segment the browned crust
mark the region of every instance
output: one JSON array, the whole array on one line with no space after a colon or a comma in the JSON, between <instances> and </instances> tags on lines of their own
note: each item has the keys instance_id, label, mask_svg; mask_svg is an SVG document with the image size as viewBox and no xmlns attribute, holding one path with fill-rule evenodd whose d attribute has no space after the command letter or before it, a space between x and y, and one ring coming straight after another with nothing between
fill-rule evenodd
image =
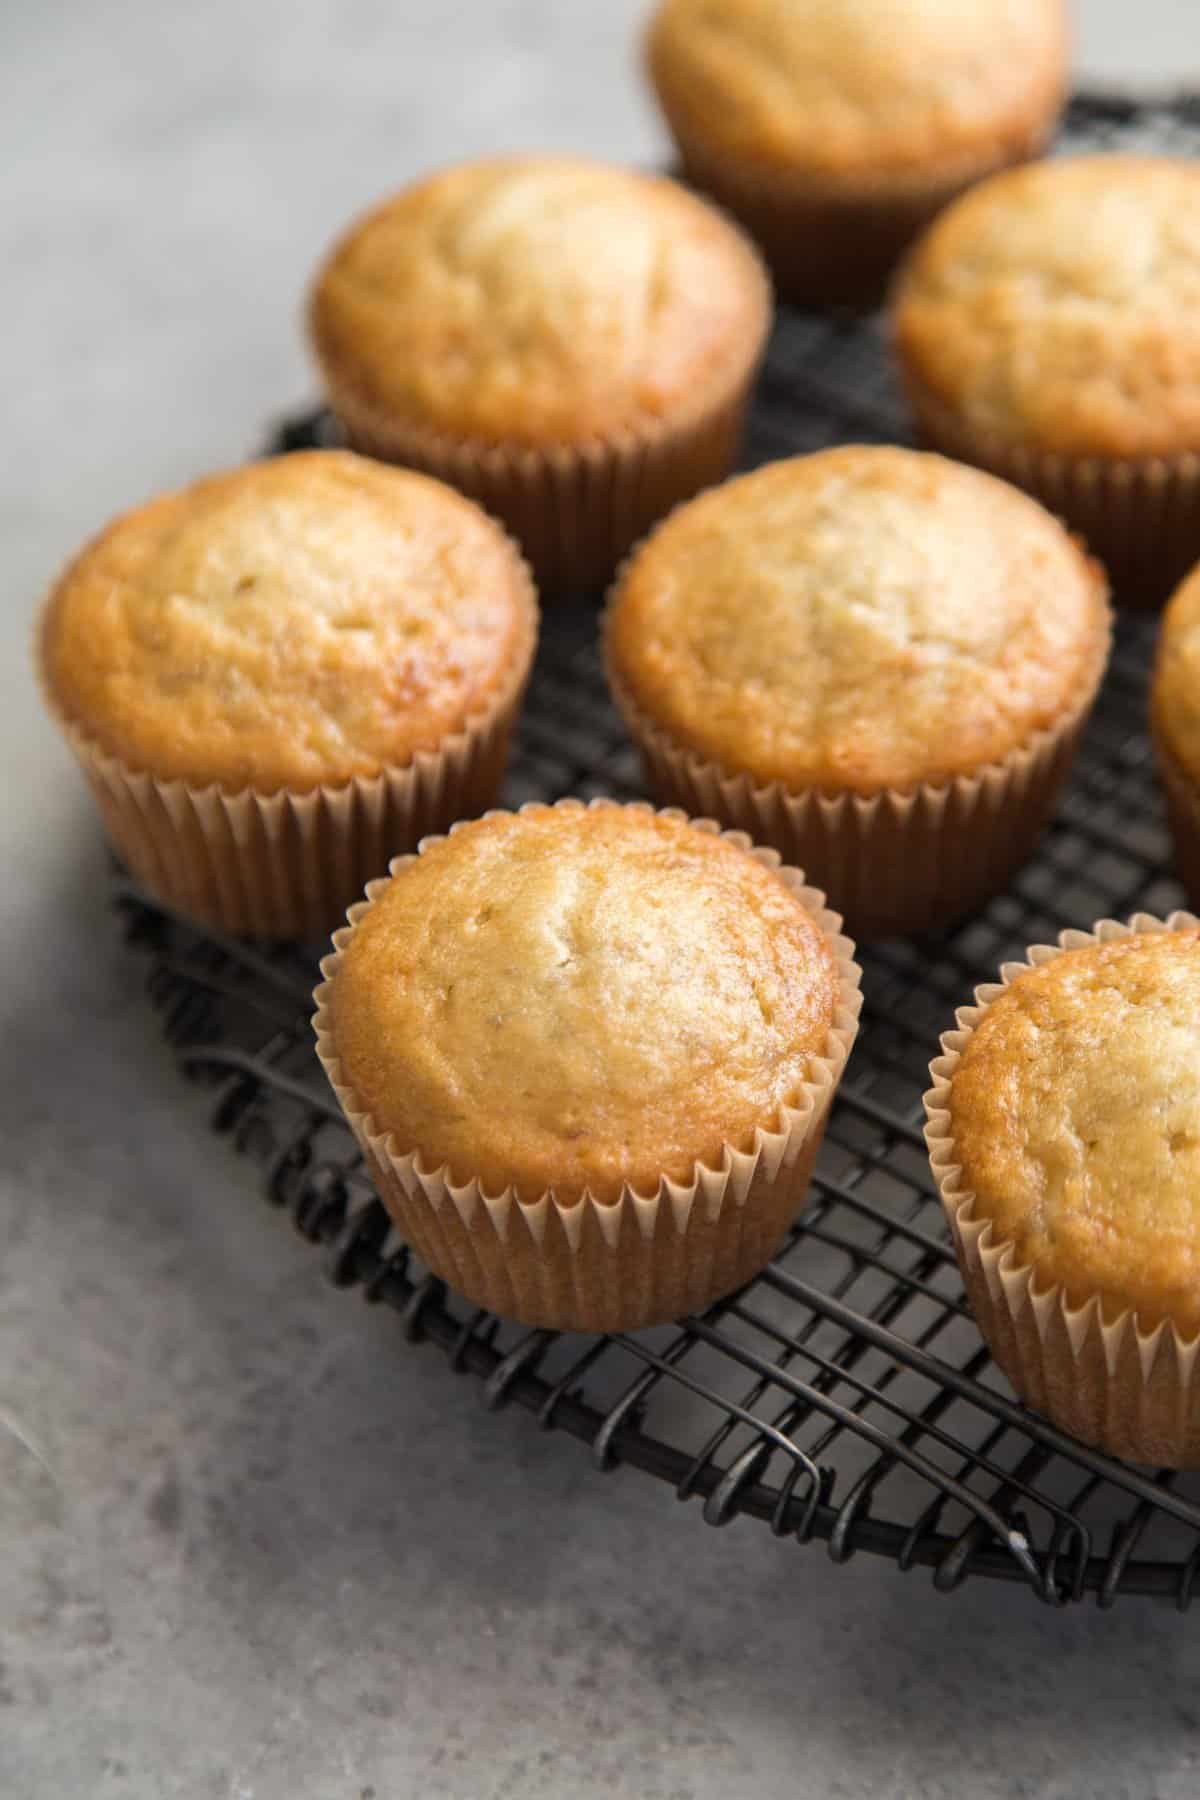
<instances>
[{"instance_id":1,"label":"browned crust","mask_svg":"<svg viewBox=\"0 0 1200 1800\"><path fill-rule=\"evenodd\" d=\"M399 769L479 721L528 668L537 634L537 596L519 551L499 527L457 493L410 472L392 471L345 452L308 452L208 477L118 517L75 557L47 596L38 626L38 658L47 695L66 726L131 772L226 791L307 792ZM496 620L494 645L477 640L474 668L457 666L449 644L440 671L420 672L407 689L394 692L390 668L346 660L336 633L326 661L317 620L310 628L300 599L295 622L309 660L282 671L279 690L263 684L278 658L288 663L291 639L249 639L243 656L202 639L212 680L196 678L185 623L177 640L160 620L161 553L170 556L186 530L198 533L183 599L202 598L206 581L226 582L230 571L205 567L206 509L244 498L252 518L260 489L261 508L314 495L315 523L338 529L338 495L364 486L386 513L391 492L404 501L403 519L419 532L428 498L431 555L442 552L461 518L464 535L443 578L460 580L465 611L475 582ZM287 712L286 681L320 713L353 683L357 705L366 695L374 706L360 743L351 740L336 754L298 742ZM228 670L249 686L246 721L235 728L220 690ZM248 541L245 553L250 582L263 581L264 553L278 555L278 544ZM286 565L265 572L284 606L288 604ZM375 569L352 566L354 591L370 590ZM175 655L187 656L177 697L170 697ZM146 681L152 674L165 684L150 706ZM362 631L371 632L376 616L364 601Z\"/></svg>"},{"instance_id":2,"label":"browned crust","mask_svg":"<svg viewBox=\"0 0 1200 1800\"><path fill-rule=\"evenodd\" d=\"M1161 221L1165 235L1184 214L1200 233L1200 170L1180 158L1095 156L1054 160L996 176L968 192L938 217L912 251L896 283L891 311L894 346L903 377L921 412L946 413L960 434L978 447L973 458L991 467L1001 453L1142 466L1200 451L1200 329L1191 299L1197 288L1186 254L1175 259L1163 233L1152 274L1124 266L1128 234L1109 224L1105 246L1114 258L1110 285L1100 249L1085 234L1094 217L1121 198L1131 210L1130 224ZM1078 268L1060 253L1064 241L1083 244ZM1045 213L1045 244L1036 241L1037 220Z\"/></svg>"},{"instance_id":3,"label":"browned crust","mask_svg":"<svg viewBox=\"0 0 1200 1800\"><path fill-rule=\"evenodd\" d=\"M630 450L688 425L748 382L762 352L771 317L770 285L752 243L715 209L667 178L564 158L507 158L449 168L397 193L352 225L331 250L313 281L306 312L310 337L337 411L427 442L431 457L458 449L484 457L491 451L537 457L607 446ZM557 179L607 183L614 221L626 204L632 228L657 218L662 241L645 341L616 345L592 332L584 263L571 265L572 293L554 288L554 270L513 248L513 265L477 277L484 303L460 317L406 299L405 336L398 341L388 297L388 268L395 267L406 283L435 279L446 252L439 237L449 184L467 184L456 217L471 216L471 183L502 185L509 170L519 180L544 170ZM368 285L355 270L358 261L384 232L390 238L382 269ZM441 376L461 366L465 354L471 362L471 380L455 388ZM594 257L619 256L620 246L605 238L592 246ZM554 319L538 338L538 304ZM674 269L672 247L685 259ZM516 308L513 330L504 322Z\"/></svg>"},{"instance_id":4,"label":"browned crust","mask_svg":"<svg viewBox=\"0 0 1200 1800\"><path fill-rule=\"evenodd\" d=\"M975 104L949 124L942 108L906 109L901 119L888 119L867 83L869 71L848 66L848 45L838 43L833 18L827 18L828 43L812 40L812 21L796 20L807 63L827 59L829 91L845 88L862 124L852 136L835 133L820 108L777 115L756 106L753 82L735 84L729 63L720 76L698 81L689 59L687 6L662 0L645 35L645 65L667 121L689 165L695 158L710 167L725 165L743 188L755 184L774 198L860 204L866 200L903 202L924 195L955 192L988 171L1026 158L1045 142L1064 103L1068 77L1070 34L1067 10L1058 0L1046 0L1046 46L1040 59L1023 56L1016 85L992 95L984 74ZM939 44L931 41L923 57L925 67L937 67ZM1005 49L992 43L991 69ZM776 64L771 71L773 90L780 75Z\"/></svg>"}]
</instances>

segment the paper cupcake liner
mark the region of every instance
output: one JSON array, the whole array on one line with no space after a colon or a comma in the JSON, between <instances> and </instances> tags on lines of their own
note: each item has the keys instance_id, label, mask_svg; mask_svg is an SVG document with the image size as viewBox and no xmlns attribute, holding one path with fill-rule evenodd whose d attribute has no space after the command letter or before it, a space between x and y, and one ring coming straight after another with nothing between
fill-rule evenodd
<instances>
[{"instance_id":1,"label":"paper cupcake liner","mask_svg":"<svg viewBox=\"0 0 1200 1800\"><path fill-rule=\"evenodd\" d=\"M1200 455L1188 452L1177 456L1122 459L1047 454L971 428L903 367L904 386L923 442L949 456L980 467L1029 492L1080 534L1090 551L1106 566L1117 600L1133 608L1154 608L1162 603L1200 558Z\"/></svg>"},{"instance_id":2,"label":"paper cupcake liner","mask_svg":"<svg viewBox=\"0 0 1200 1800\"><path fill-rule=\"evenodd\" d=\"M964 1185L951 1130L949 1095L954 1074L987 1008L1023 970L1050 962L1062 952L1131 935L1194 927L1200 922L1190 913L1175 912L1165 922L1143 913L1126 924L1104 919L1090 931L1064 931L1055 945L1030 946L1025 963L1004 965L999 982L978 987L974 1004L956 1012L957 1028L941 1037L942 1053L929 1066L934 1085L924 1097L927 1119L925 1134L935 1179L951 1230L970 1305L988 1348L1020 1397L1072 1436L1126 1460L1169 1467L1200 1467L1200 1337L1188 1342L1169 1319L1144 1333L1132 1308L1106 1323L1098 1295L1074 1306L1061 1283L1038 1289L1034 1265L1018 1263L1012 1240L997 1239L991 1221L974 1216L974 1193Z\"/></svg>"},{"instance_id":3,"label":"paper cupcake liner","mask_svg":"<svg viewBox=\"0 0 1200 1800\"><path fill-rule=\"evenodd\" d=\"M785 862L802 867L819 884L857 937L900 935L944 925L968 913L1000 889L1029 855L1051 817L1103 674L1108 652L1107 635L1092 673L1072 710L1056 728L1040 731L1001 760L942 784L919 784L906 791L886 789L871 795L788 790L779 782L760 784L682 745L640 707L608 657L609 686L643 762L649 786L660 800L715 819L777 849Z\"/></svg>"},{"instance_id":4,"label":"paper cupcake liner","mask_svg":"<svg viewBox=\"0 0 1200 1800\"><path fill-rule=\"evenodd\" d=\"M751 390L765 350L772 317L771 284L751 245L746 247L761 273L761 320L755 332L747 335L741 367L708 390L693 396L687 408L673 418L652 421L609 438L534 447L453 436L420 426L379 408L320 353L332 406L350 446L377 459L419 469L461 490L502 521L519 542L534 571L543 595L602 588L629 547L675 504L724 478L737 461Z\"/></svg>"},{"instance_id":5,"label":"paper cupcake liner","mask_svg":"<svg viewBox=\"0 0 1200 1800\"><path fill-rule=\"evenodd\" d=\"M794 304L816 306L839 304L862 308L880 301L890 273L910 244L951 200L980 179L1041 154L1051 130L1039 131L1025 149L983 160L962 160L938 172L921 171L905 181L891 173L840 182L788 171L771 171L712 150L675 117L670 121L687 180L717 201L744 226L763 252L780 296Z\"/></svg>"},{"instance_id":6,"label":"paper cupcake liner","mask_svg":"<svg viewBox=\"0 0 1200 1800\"><path fill-rule=\"evenodd\" d=\"M830 1105L856 1035L861 999L853 944L840 933L840 921L798 870L782 868L783 879L831 940L840 989L824 1056L813 1059L811 1074L795 1104L782 1109L777 1122L757 1128L750 1144L726 1143L712 1165L697 1162L690 1182L663 1175L652 1193L637 1193L627 1184L614 1202L584 1194L568 1203L549 1190L533 1200L520 1199L511 1185L498 1195L487 1194L476 1177L456 1184L447 1167L426 1168L419 1148L381 1132L350 1086L337 1053L329 1002L345 946L387 883L374 881L335 940L314 997L317 1054L361 1148L377 1188L404 1239L433 1271L473 1304L532 1326L590 1332L631 1330L683 1317L742 1285L770 1260L804 1201ZM771 869L780 867L776 853L753 846L740 834L725 834ZM699 829L720 834L715 821L699 820ZM403 856L392 863L392 875L412 859ZM582 808L580 800L557 804Z\"/></svg>"},{"instance_id":7,"label":"paper cupcake liner","mask_svg":"<svg viewBox=\"0 0 1200 1800\"><path fill-rule=\"evenodd\" d=\"M503 779L511 736L537 643L537 608L531 581L526 592L524 629L509 666L489 703L432 750L419 750L406 765L306 791L228 792L216 784L195 786L181 779L162 780L111 753L64 711L49 681L40 628L35 661L45 704L69 744L92 791L113 848L138 883L173 910L222 933L277 939L312 939L326 936L396 853L493 803Z\"/></svg>"},{"instance_id":8,"label":"paper cupcake liner","mask_svg":"<svg viewBox=\"0 0 1200 1800\"><path fill-rule=\"evenodd\" d=\"M352 448L382 460L420 469L458 488L503 522L520 543L534 570L543 595L601 588L626 550L678 501L725 478L737 459L756 361L739 388L687 423L614 442L554 446L543 452L518 447L486 446L424 433L372 411L342 388L331 391L331 402Z\"/></svg>"}]
</instances>

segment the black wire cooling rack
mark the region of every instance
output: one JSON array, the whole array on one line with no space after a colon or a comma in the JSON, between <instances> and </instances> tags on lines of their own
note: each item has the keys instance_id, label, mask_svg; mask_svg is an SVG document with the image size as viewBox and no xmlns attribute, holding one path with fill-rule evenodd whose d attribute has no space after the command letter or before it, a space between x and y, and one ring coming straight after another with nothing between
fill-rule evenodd
<instances>
[{"instance_id":1,"label":"black wire cooling rack","mask_svg":"<svg viewBox=\"0 0 1200 1800\"><path fill-rule=\"evenodd\" d=\"M1145 731L1146 681L1154 624L1131 616L1120 624L1111 671L1057 822L1009 890L954 932L865 948L863 1029L832 1116L807 1210L773 1263L741 1293L674 1327L624 1337L580 1338L515 1327L459 1301L396 1240L314 1059L309 1012L318 952L266 951L199 932L118 883L129 939L149 956L148 988L182 1069L211 1087L212 1125L265 1166L265 1193L327 1257L331 1279L395 1310L406 1339L437 1344L454 1369L479 1380L487 1407L516 1404L588 1445L597 1469L631 1463L700 1501L712 1525L749 1513L802 1542L821 1538L837 1562L862 1549L932 1570L936 1586L949 1591L974 1574L1026 1581L1048 1603L1134 1593L1167 1595L1186 1608L1200 1572L1200 1479L1127 1467L1080 1445L1013 1401L971 1322L923 1148L921 1096L938 1036L979 980L1064 927L1179 905ZM842 441L903 441L907 433L877 322L784 313L773 338L752 421L746 464ZM567 794L640 796L639 770L603 687L593 602L550 612L505 795L506 804ZM1148 105L1084 96L1071 105L1066 146L1200 151L1200 99ZM282 428L273 448L294 448L326 438L328 423L317 414Z\"/></svg>"}]
</instances>

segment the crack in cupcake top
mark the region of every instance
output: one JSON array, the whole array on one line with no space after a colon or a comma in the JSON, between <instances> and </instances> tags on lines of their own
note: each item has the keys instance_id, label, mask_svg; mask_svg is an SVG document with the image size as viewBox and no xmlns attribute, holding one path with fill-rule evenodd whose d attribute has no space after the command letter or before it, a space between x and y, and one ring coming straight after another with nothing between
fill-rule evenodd
<instances>
[{"instance_id":1,"label":"crack in cupcake top","mask_svg":"<svg viewBox=\"0 0 1200 1800\"><path fill-rule=\"evenodd\" d=\"M160 778L268 792L337 783L409 762L418 749L434 747L488 702L533 634L534 604L528 578L510 541L479 509L440 483L342 452L308 452L257 463L159 498L117 519L67 568L52 597L43 628L44 664L53 695L70 719L121 759Z\"/></svg>"},{"instance_id":2,"label":"crack in cupcake top","mask_svg":"<svg viewBox=\"0 0 1200 1800\"><path fill-rule=\"evenodd\" d=\"M587 161L533 157L500 159L452 167L405 189L350 229L319 274L310 304L314 341L335 392L342 387L358 405L450 437L536 444L588 442L690 409L699 391L735 386L757 356L768 321L769 296L757 259L740 233L712 208L670 181Z\"/></svg>"},{"instance_id":3,"label":"crack in cupcake top","mask_svg":"<svg viewBox=\"0 0 1200 1800\"><path fill-rule=\"evenodd\" d=\"M1016 977L983 1014L952 1077L949 1100L955 1161L962 1166L961 1187L975 1194L974 1215L993 1221L997 1242L1013 1242L1018 1263L1033 1263L1039 1288L1060 1282L1074 1305L1099 1294L1108 1317L1132 1307L1145 1330L1170 1317L1187 1336L1200 1331L1200 931L1188 929L1134 935L1070 951Z\"/></svg>"},{"instance_id":4,"label":"crack in cupcake top","mask_svg":"<svg viewBox=\"0 0 1200 1800\"><path fill-rule=\"evenodd\" d=\"M908 169L944 166L964 157L997 155L1010 138L1015 145L1055 107L1064 84L1067 46L1066 10L1061 0L788 0L664 0L651 28L648 47L653 74L669 113L692 120L703 139L769 171L788 167L833 179L861 173L894 179Z\"/></svg>"},{"instance_id":5,"label":"crack in cupcake top","mask_svg":"<svg viewBox=\"0 0 1200 1800\"><path fill-rule=\"evenodd\" d=\"M1181 159L1112 156L1061 159L1007 173L982 184L947 209L917 245L898 287L893 313L902 363L918 384L975 430L1065 456L1146 457L1200 450L1200 167Z\"/></svg>"},{"instance_id":6,"label":"crack in cupcake top","mask_svg":"<svg viewBox=\"0 0 1200 1800\"><path fill-rule=\"evenodd\" d=\"M1000 758L1065 717L1086 695L1098 672L1108 621L1102 578L1058 523L1037 504L1004 483L938 457L892 448L846 447L767 466L685 505L653 534L625 571L610 615L608 639L613 669L640 708L686 747L762 784L864 792L941 782Z\"/></svg>"},{"instance_id":7,"label":"crack in cupcake top","mask_svg":"<svg viewBox=\"0 0 1200 1800\"><path fill-rule=\"evenodd\" d=\"M333 1036L347 1086L402 1152L419 1149L425 1168L447 1164L460 1182L476 1174L490 1193L514 1181L525 1200L552 1188L558 1196L616 1199L625 1180L640 1191L657 1192L660 1174L690 1181L696 1159L718 1164L724 1143L751 1149L755 1127L775 1128L781 1108L798 1101L815 1057L826 1052L837 999L837 970L828 938L779 875L747 852L682 820L630 808L569 806L495 815L456 830L399 870L354 929L336 971L330 1002Z\"/></svg>"}]
</instances>

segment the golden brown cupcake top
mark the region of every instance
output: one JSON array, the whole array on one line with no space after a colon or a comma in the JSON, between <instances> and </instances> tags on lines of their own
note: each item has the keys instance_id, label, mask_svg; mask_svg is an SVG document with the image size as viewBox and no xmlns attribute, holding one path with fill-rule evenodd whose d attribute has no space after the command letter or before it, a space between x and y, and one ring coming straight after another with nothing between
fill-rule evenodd
<instances>
[{"instance_id":1,"label":"golden brown cupcake top","mask_svg":"<svg viewBox=\"0 0 1200 1800\"><path fill-rule=\"evenodd\" d=\"M912 383L980 435L1074 457L1136 458L1200 450L1200 165L1179 159L1111 156L1056 160L995 176L946 209L916 246L899 284L893 312L898 353Z\"/></svg>"},{"instance_id":2,"label":"golden brown cupcake top","mask_svg":"<svg viewBox=\"0 0 1200 1800\"><path fill-rule=\"evenodd\" d=\"M1073 1305L1099 1294L1108 1317L1134 1307L1145 1330L1170 1317L1187 1336L1200 1331L1200 934L1190 929L1134 935L1071 951L1018 976L986 1010L952 1078L949 1099L955 1161L962 1164L961 1187L974 1193L974 1216L993 1221L996 1242L1013 1242L1018 1263L1035 1265L1039 1288L1061 1283Z\"/></svg>"},{"instance_id":3,"label":"golden brown cupcake top","mask_svg":"<svg viewBox=\"0 0 1200 1800\"><path fill-rule=\"evenodd\" d=\"M578 804L493 815L459 828L401 867L351 933L333 980L330 1022L345 1081L380 1131L391 1132L400 1152L418 1149L427 1170L447 1165L460 1181L478 1175L486 1192L500 1192L510 1172L524 1200L545 1192L615 1201L626 1181L638 1191L657 1192L661 1172L688 1181L698 1158L712 1166L726 1143L750 1149L757 1126L774 1127L782 1109L800 1098L815 1056L824 1055L837 1001L838 977L830 941L778 873L726 839L648 809Z\"/></svg>"},{"instance_id":4,"label":"golden brown cupcake top","mask_svg":"<svg viewBox=\"0 0 1200 1800\"><path fill-rule=\"evenodd\" d=\"M1180 585L1165 610L1158 641L1156 664L1152 688L1152 711L1155 735L1188 776L1200 783L1200 567Z\"/></svg>"},{"instance_id":5,"label":"golden brown cupcake top","mask_svg":"<svg viewBox=\"0 0 1200 1800\"><path fill-rule=\"evenodd\" d=\"M42 658L49 694L66 719L124 762L160 778L264 792L337 784L409 762L418 750L434 748L490 703L528 658L536 628L536 606L525 567L505 534L478 508L439 482L346 453L314 451L258 462L163 496L116 519L69 566L51 597L43 623Z\"/></svg>"},{"instance_id":6,"label":"golden brown cupcake top","mask_svg":"<svg viewBox=\"0 0 1200 1800\"><path fill-rule=\"evenodd\" d=\"M472 440L575 444L640 431L741 383L761 352L770 314L769 290L756 255L740 232L709 206L669 180L582 160L526 157L491 160L449 168L401 191L351 228L319 273L310 306L316 352L332 380L364 406L434 433Z\"/></svg>"},{"instance_id":7,"label":"golden brown cupcake top","mask_svg":"<svg viewBox=\"0 0 1200 1800\"><path fill-rule=\"evenodd\" d=\"M833 181L869 178L891 184L929 171L985 163L1021 150L1061 101L1066 73L1068 34L1064 0L780 0L663 0L649 33L648 52L653 78L669 116L737 159L759 164L767 174L789 170Z\"/></svg>"},{"instance_id":8,"label":"golden brown cupcake top","mask_svg":"<svg viewBox=\"0 0 1200 1800\"><path fill-rule=\"evenodd\" d=\"M609 665L634 705L685 747L761 784L863 792L941 782L1001 758L1087 701L1108 644L1104 580L1057 522L1032 500L996 479L939 457L900 449L850 446L773 464L705 493L670 517L637 553L619 585L608 623Z\"/></svg>"}]
</instances>

